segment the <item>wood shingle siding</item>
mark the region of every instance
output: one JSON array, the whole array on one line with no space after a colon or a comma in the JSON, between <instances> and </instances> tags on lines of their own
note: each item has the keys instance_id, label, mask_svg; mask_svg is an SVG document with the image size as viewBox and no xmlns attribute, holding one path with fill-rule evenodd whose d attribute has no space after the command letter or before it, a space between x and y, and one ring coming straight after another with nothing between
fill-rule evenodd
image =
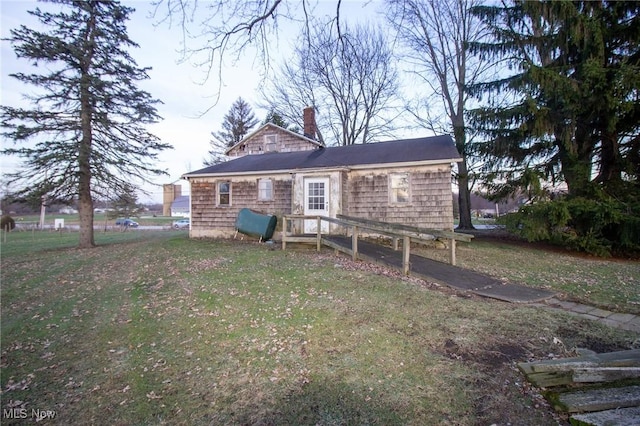
<instances>
[{"instance_id":1,"label":"wood shingle siding","mask_svg":"<svg viewBox=\"0 0 640 426\"><path fill-rule=\"evenodd\" d=\"M451 181L451 167L445 167L432 167L420 169L409 169L410 199L408 203L391 203L389 197L389 173L394 170L379 171L375 173L363 174L351 173L348 190L347 207L343 210L346 215L393 223L401 223L414 226L435 229L453 229L453 215Z\"/></svg>"},{"instance_id":2,"label":"wood shingle siding","mask_svg":"<svg viewBox=\"0 0 640 426\"><path fill-rule=\"evenodd\" d=\"M224 180L203 178L191 181L191 198L192 202L191 219L192 224L191 237L231 237L235 232L235 221L240 210L245 207L260 212L277 215L279 217L290 212L291 208L291 179L287 176L281 176L277 178L272 178L273 186L273 198L269 200L258 200L258 178L250 177L226 179L225 181L231 182L231 205L225 205L221 206L217 204L217 183Z\"/></svg>"},{"instance_id":3,"label":"wood shingle siding","mask_svg":"<svg viewBox=\"0 0 640 426\"><path fill-rule=\"evenodd\" d=\"M265 125L231 148L227 151L227 155L231 157L235 157L253 154L260 154L268 152L267 142L267 138L275 138L274 152L294 152L315 149L319 144L308 139L270 123Z\"/></svg>"}]
</instances>

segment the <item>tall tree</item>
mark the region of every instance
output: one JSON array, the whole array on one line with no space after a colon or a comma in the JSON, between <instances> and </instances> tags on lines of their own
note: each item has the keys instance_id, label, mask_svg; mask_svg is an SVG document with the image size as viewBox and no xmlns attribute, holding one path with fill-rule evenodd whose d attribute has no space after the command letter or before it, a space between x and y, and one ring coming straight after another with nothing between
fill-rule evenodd
<instances>
[{"instance_id":1,"label":"tall tree","mask_svg":"<svg viewBox=\"0 0 640 426\"><path fill-rule=\"evenodd\" d=\"M584 1L561 1L539 2L512 1L505 5L478 7L474 11L490 25L494 36L494 42L476 44L473 48L485 54L494 54L501 60L507 60L514 72L499 79L476 87L480 95L501 93L512 102L506 105L489 105L478 110L477 121L490 139L480 147L491 170L489 182L498 196L504 196L531 185L533 180L542 179L565 183L570 196L590 196L597 187L614 192L621 186L624 175L633 174L632 158L637 149L640 126L640 35L640 2Z\"/></svg>"},{"instance_id":2,"label":"tall tree","mask_svg":"<svg viewBox=\"0 0 640 426\"><path fill-rule=\"evenodd\" d=\"M209 152L209 158L204 161L204 165L211 165L221 162L225 150L239 142L260 122L255 116L250 105L240 97L233 104L224 118L221 131L216 132L212 132L213 139L210 142L212 148Z\"/></svg>"},{"instance_id":3,"label":"tall tree","mask_svg":"<svg viewBox=\"0 0 640 426\"><path fill-rule=\"evenodd\" d=\"M133 10L115 1L86 1L58 0L55 4L63 7L58 12L48 12L37 8L29 13L37 18L45 30L41 31L23 25L11 31L10 41L18 58L27 60L36 65L33 73L18 73L10 75L24 83L37 86L38 91L28 96L33 108L2 106L2 124L5 129L4 135L22 146L2 150L6 154L17 155L25 159L23 169L11 176L13 183L21 183L23 193L48 194L51 198L70 199L77 197L80 221L79 247L85 248L94 246L93 219L93 196L113 194L129 187L132 179L148 181L150 175L166 174L154 166L158 153L170 147L145 130L144 126L159 120L155 106L159 101L151 98L150 94L138 88L137 83L148 78L148 68L139 68L128 50L138 45L128 37L125 24Z\"/></svg>"},{"instance_id":4,"label":"tall tree","mask_svg":"<svg viewBox=\"0 0 640 426\"><path fill-rule=\"evenodd\" d=\"M289 129L290 127L289 123L286 120L275 108L276 107L271 107L267 115L261 124L266 124L271 123L276 125L285 129Z\"/></svg>"},{"instance_id":5,"label":"tall tree","mask_svg":"<svg viewBox=\"0 0 640 426\"><path fill-rule=\"evenodd\" d=\"M108 210L107 217L113 219L120 217L127 218L137 215L141 209L135 189L135 187L131 186L123 189L120 193L114 195L111 200L111 206L112 210Z\"/></svg>"},{"instance_id":6,"label":"tall tree","mask_svg":"<svg viewBox=\"0 0 640 426\"><path fill-rule=\"evenodd\" d=\"M398 80L391 49L381 30L369 25L344 26L340 29L332 22L326 24L317 24L304 30L294 54L298 61L286 61L264 94L270 104L288 108L287 118L299 124L303 108L312 104L320 114L320 142L330 142L321 138L323 134L332 133L334 141L341 145L372 142L378 137L389 132L392 127L393 102L398 99Z\"/></svg>"},{"instance_id":7,"label":"tall tree","mask_svg":"<svg viewBox=\"0 0 640 426\"><path fill-rule=\"evenodd\" d=\"M488 62L469 54L467 45L483 38L486 32L483 23L470 13L470 8L479 2L475 0L434 0L430 1L410 0L387 0L387 17L389 22L395 29L407 48L402 59L414 67L414 73L422 83L428 87L432 95L425 99L426 111L412 111L420 123L428 126L436 133L449 132L453 133L457 148L463 160L458 166L457 174L459 210L460 216L458 229L473 229L471 218L470 193L471 189L469 165L471 155L466 117L469 107L471 96L466 87L477 82L487 73ZM444 118L434 112L444 110Z\"/></svg>"}]
</instances>

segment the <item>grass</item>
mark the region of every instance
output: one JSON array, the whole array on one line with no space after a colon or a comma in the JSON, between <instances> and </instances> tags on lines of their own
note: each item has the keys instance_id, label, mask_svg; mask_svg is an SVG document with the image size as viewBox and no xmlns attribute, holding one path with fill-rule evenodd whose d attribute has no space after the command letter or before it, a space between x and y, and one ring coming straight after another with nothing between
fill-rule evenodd
<instances>
[{"instance_id":1,"label":"grass","mask_svg":"<svg viewBox=\"0 0 640 426\"><path fill-rule=\"evenodd\" d=\"M137 217L131 218L143 226L156 225L154 226L172 225L174 221L184 218L180 216L154 216L150 214L143 214ZM78 214L64 214L48 212L45 217L45 226L53 226L56 219L64 219L66 226L79 224L79 218ZM29 214L25 215L12 215L17 224L38 224L40 220L40 214ZM116 219L107 217L106 213L94 213L94 226L100 226L106 224L113 226Z\"/></svg>"},{"instance_id":2,"label":"grass","mask_svg":"<svg viewBox=\"0 0 640 426\"><path fill-rule=\"evenodd\" d=\"M50 233L12 233L2 245L2 424L20 423L7 417L9 408L50 410L56 413L50 424L302 424L327 425L350 424L557 424L558 420L539 395L526 384L513 365L518 361L565 355L577 346L615 350L637 345L637 336L560 313L461 295L360 262L355 263L328 251L276 250L254 243L217 240L189 240L183 232L96 233L98 248L87 250L74 249L78 235ZM477 250L484 253L492 248L479 245Z\"/></svg>"},{"instance_id":3,"label":"grass","mask_svg":"<svg viewBox=\"0 0 640 426\"><path fill-rule=\"evenodd\" d=\"M460 266L467 267L508 281L520 283L533 287L550 289L567 299L581 302L619 312L640 314L640 261L604 259L573 254L556 250L542 250L529 246L495 242L475 241L470 244L461 244L459 254Z\"/></svg>"}]
</instances>

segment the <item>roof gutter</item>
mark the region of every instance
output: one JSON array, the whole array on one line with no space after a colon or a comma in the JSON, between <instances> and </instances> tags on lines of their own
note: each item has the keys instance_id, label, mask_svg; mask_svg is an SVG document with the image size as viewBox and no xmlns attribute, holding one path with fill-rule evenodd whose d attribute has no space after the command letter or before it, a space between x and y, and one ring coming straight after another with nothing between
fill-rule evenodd
<instances>
[{"instance_id":1,"label":"roof gutter","mask_svg":"<svg viewBox=\"0 0 640 426\"><path fill-rule=\"evenodd\" d=\"M331 172L336 171L361 170L390 168L409 167L446 164L462 162L462 158L444 159L420 161L389 163L365 164L348 166L328 167L304 168L284 169L257 171L229 172L192 174L186 173L180 177L183 179L210 177L248 176L255 175L280 174L303 173Z\"/></svg>"}]
</instances>

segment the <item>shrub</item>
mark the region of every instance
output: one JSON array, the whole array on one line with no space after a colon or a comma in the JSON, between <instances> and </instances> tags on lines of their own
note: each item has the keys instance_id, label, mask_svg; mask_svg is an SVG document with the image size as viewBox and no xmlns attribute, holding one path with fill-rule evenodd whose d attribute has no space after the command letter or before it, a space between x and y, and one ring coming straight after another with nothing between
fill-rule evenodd
<instances>
[{"instance_id":1,"label":"shrub","mask_svg":"<svg viewBox=\"0 0 640 426\"><path fill-rule=\"evenodd\" d=\"M7 231L9 231L15 229L15 221L11 216L7 215L3 215L0 219L0 229Z\"/></svg>"},{"instance_id":2,"label":"shrub","mask_svg":"<svg viewBox=\"0 0 640 426\"><path fill-rule=\"evenodd\" d=\"M640 253L640 206L638 202L623 202L617 199L602 197L596 199L573 197L538 203L521 207L518 212L505 216L499 220L510 231L530 241L545 241L579 251L599 256L607 257L613 254L637 257Z\"/></svg>"}]
</instances>

